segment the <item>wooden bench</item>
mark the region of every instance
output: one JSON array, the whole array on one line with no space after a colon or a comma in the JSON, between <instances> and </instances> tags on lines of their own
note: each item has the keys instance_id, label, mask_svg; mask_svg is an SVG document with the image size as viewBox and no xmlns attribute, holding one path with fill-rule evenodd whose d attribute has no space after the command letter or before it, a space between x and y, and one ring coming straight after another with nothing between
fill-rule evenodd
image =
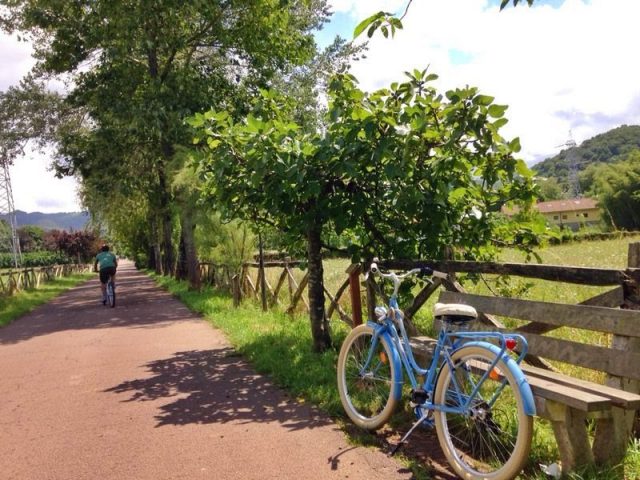
<instances>
[{"instance_id":1,"label":"wooden bench","mask_svg":"<svg viewBox=\"0 0 640 480\"><path fill-rule=\"evenodd\" d=\"M445 303L460 303L473 306L479 313L476 330L496 329L521 333L529 342L529 354L527 359L538 366L522 364L535 398L538 417L550 420L556 439L564 473L589 464L618 464L625 455L636 412L640 407L640 388L640 312L600 306L571 305L476 295L460 292L442 291L438 301ZM593 345L551 337L542 334L562 326L611 334L612 340L609 346ZM550 370L546 360L559 361L604 372L608 375L605 385L579 379ZM504 329L497 326L501 322L490 315L496 315L532 322L515 329ZM427 357L433 340L426 337L415 337L414 346ZM622 292L613 292L598 298L604 303L615 304L617 295L622 304ZM593 443L589 439L587 424L589 418L595 419L596 425Z\"/></svg>"}]
</instances>

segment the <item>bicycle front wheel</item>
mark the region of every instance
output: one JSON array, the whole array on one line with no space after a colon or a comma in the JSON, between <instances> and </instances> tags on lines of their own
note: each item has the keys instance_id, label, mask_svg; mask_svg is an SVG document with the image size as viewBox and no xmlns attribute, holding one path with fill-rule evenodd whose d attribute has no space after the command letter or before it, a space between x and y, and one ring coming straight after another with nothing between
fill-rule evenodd
<instances>
[{"instance_id":1,"label":"bicycle front wheel","mask_svg":"<svg viewBox=\"0 0 640 480\"><path fill-rule=\"evenodd\" d=\"M474 346L462 347L452 355L452 368L446 361L439 373L435 391L435 403L454 409L455 412L434 411L435 425L440 445L450 464L462 478L471 480L488 479L497 480L512 479L522 470L530 450L533 425L533 418L525 413L523 399L515 379L503 360L498 362L484 382L480 383L481 378L496 359L495 353L485 348ZM475 388L477 392L469 402Z\"/></svg>"},{"instance_id":2,"label":"bicycle front wheel","mask_svg":"<svg viewBox=\"0 0 640 480\"><path fill-rule=\"evenodd\" d=\"M337 367L337 378L340 397L343 406L347 414L354 423L360 427L369 430L376 430L389 420L397 404L397 400L393 395L393 385L401 379L402 371L396 371L392 361L391 348L383 337L378 337L374 344L374 333L373 328L367 325L360 325L352 330L346 338L340 350Z\"/></svg>"}]
</instances>

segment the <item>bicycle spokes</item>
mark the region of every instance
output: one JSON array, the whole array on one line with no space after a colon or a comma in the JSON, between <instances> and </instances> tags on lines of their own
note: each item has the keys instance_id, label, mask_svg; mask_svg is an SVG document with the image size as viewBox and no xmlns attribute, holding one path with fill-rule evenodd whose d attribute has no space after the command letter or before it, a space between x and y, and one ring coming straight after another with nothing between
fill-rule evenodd
<instances>
[{"instance_id":1,"label":"bicycle spokes","mask_svg":"<svg viewBox=\"0 0 640 480\"><path fill-rule=\"evenodd\" d=\"M474 474L493 474L509 464L509 469L521 467L528 451L528 423L520 420L524 416L517 386L507 374L506 369L499 364L495 366L495 359L483 349L466 348L469 354L462 353L443 369L443 378L439 379L437 399L445 404L443 411L438 413L437 426L446 439L440 443L462 470ZM496 371L496 375L491 375L492 368Z\"/></svg>"}]
</instances>

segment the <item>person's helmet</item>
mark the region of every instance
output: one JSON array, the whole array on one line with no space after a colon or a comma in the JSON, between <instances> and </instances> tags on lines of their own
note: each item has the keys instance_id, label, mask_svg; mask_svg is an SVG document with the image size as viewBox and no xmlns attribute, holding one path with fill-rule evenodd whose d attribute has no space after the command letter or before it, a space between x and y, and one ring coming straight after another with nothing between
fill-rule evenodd
<instances>
[{"instance_id":1,"label":"person's helmet","mask_svg":"<svg viewBox=\"0 0 640 480\"><path fill-rule=\"evenodd\" d=\"M104 252L110 251L109 250L109 246L107 244L103 244L101 247L101 251Z\"/></svg>"}]
</instances>

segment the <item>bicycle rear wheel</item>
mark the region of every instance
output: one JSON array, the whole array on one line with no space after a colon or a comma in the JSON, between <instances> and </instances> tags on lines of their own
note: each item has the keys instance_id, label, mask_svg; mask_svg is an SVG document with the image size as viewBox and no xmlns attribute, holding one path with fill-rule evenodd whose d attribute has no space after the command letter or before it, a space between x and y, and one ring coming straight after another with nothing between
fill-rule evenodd
<instances>
[{"instance_id":1,"label":"bicycle rear wheel","mask_svg":"<svg viewBox=\"0 0 640 480\"><path fill-rule=\"evenodd\" d=\"M496 480L511 479L518 475L527 460L532 439L533 418L525 413L523 399L516 381L504 362L500 360L487 379L480 386L467 411L449 412L435 411L435 423L440 445L450 464L462 478L471 480L488 479ZM483 374L497 357L492 351L478 346L463 347L452 355L453 370L446 362L440 371L435 391L435 403L457 408L465 403L478 385ZM503 378L507 381L503 389L499 391Z\"/></svg>"},{"instance_id":2,"label":"bicycle rear wheel","mask_svg":"<svg viewBox=\"0 0 640 480\"><path fill-rule=\"evenodd\" d=\"M394 385L402 372L397 372L393 365L390 347L382 337L378 337L374 346L372 343L374 336L373 328L367 325L360 325L351 331L342 345L338 359L337 370L337 378L340 397L343 406L347 414L356 425L367 430L374 430L382 426L391 416L397 404L397 399L393 398L392 391Z\"/></svg>"},{"instance_id":3,"label":"bicycle rear wheel","mask_svg":"<svg viewBox=\"0 0 640 480\"><path fill-rule=\"evenodd\" d=\"M115 307L115 291L114 286L112 280L109 280L107 284L107 299L108 303L111 308Z\"/></svg>"}]
</instances>

